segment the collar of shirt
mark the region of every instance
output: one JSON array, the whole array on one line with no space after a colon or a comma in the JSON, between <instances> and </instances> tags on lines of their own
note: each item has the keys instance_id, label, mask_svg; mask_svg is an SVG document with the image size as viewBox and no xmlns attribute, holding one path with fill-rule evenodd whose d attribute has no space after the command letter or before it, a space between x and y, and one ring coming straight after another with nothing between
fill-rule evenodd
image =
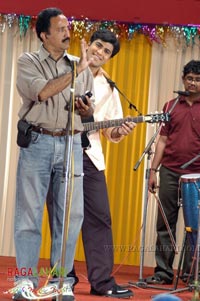
<instances>
[{"instance_id":1,"label":"collar of shirt","mask_svg":"<svg viewBox=\"0 0 200 301\"><path fill-rule=\"evenodd\" d=\"M186 102L186 98L183 96L181 96L179 100L181 102ZM200 98L194 101L195 102L200 102Z\"/></svg>"},{"instance_id":2,"label":"collar of shirt","mask_svg":"<svg viewBox=\"0 0 200 301\"><path fill-rule=\"evenodd\" d=\"M39 50L39 57L40 61L43 61L49 57L50 59L51 57L51 56L49 52L45 49L43 44L42 44ZM77 58L73 56L67 54L67 52L64 52L62 58L64 57L65 58L70 62L70 60Z\"/></svg>"}]
</instances>

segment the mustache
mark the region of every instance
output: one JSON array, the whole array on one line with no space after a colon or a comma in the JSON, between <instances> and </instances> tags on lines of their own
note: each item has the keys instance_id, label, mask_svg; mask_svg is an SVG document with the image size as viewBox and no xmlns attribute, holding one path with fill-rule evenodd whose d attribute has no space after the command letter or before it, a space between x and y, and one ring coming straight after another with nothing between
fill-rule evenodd
<instances>
[{"instance_id":1,"label":"mustache","mask_svg":"<svg viewBox=\"0 0 200 301\"><path fill-rule=\"evenodd\" d=\"M64 39L63 38L62 42L69 41L70 41L70 38L68 37Z\"/></svg>"}]
</instances>

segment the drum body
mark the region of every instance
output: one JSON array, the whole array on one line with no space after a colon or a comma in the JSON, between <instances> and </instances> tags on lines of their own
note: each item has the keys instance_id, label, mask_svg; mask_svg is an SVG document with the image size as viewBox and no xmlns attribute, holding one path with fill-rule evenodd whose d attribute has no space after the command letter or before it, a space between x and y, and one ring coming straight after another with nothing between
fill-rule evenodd
<instances>
[{"instance_id":1,"label":"drum body","mask_svg":"<svg viewBox=\"0 0 200 301\"><path fill-rule=\"evenodd\" d=\"M194 250L196 245L197 240L198 218L199 205L200 195L199 188L200 190L200 174L187 174L189 175L185 175L181 176L180 180L181 184L181 191L182 203L184 220L187 233L189 236L190 242L192 246L192 250Z\"/></svg>"}]
</instances>

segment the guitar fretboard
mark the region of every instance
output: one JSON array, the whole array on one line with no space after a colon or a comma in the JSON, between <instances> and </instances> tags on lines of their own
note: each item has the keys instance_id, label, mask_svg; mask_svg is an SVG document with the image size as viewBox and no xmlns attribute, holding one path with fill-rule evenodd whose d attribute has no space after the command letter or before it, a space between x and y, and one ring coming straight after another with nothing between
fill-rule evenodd
<instances>
[{"instance_id":1,"label":"guitar fretboard","mask_svg":"<svg viewBox=\"0 0 200 301\"><path fill-rule=\"evenodd\" d=\"M143 116L139 116L137 117L129 117L122 119L124 118L119 119L109 120L100 121L96 122L91 122L85 123L83 124L84 128L84 131L88 131L97 130L105 128L120 126L125 122L131 122L140 123L145 121L145 117ZM151 118L150 116L149 120Z\"/></svg>"}]
</instances>

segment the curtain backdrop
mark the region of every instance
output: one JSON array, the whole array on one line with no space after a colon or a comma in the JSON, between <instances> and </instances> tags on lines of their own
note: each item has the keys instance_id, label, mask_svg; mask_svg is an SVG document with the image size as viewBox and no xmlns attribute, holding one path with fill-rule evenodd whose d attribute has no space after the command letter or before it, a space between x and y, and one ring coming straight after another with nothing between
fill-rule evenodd
<instances>
[{"instance_id":1,"label":"curtain backdrop","mask_svg":"<svg viewBox=\"0 0 200 301\"><path fill-rule=\"evenodd\" d=\"M121 39L121 52L107 64L105 68L117 85L142 114L160 112L165 101L174 97L173 90L182 90L181 76L183 65L191 59L199 59L199 41L188 46L182 41L177 41L174 37L169 35L166 40L166 45L155 42L150 43L144 34L136 34L132 40ZM102 138L102 141L106 159L106 173L112 218L113 228L115 263L123 263L133 265L140 265L140 251L141 229L143 220L142 215L144 211L145 195L145 174L147 159L145 155L136 171L133 170L134 166L140 160L146 145L156 130L156 124L151 125L144 122L137 125L133 133L127 137L120 144L113 144ZM36 50L40 46L35 33L30 29L20 38L18 26L14 25L10 28L6 28L0 35L0 64L1 68L0 77L0 201L0 216L1 220L0 239L0 255L9 256L15 256L13 237L13 230L15 195L15 182L18 154L18 148L16 144L16 127L18 119L17 114L21 103L16 88L16 67L17 59L22 52ZM156 201L151 197L148 202L146 225L145 254L145 265L154 266L154 261L155 227L157 208ZM43 222L41 257L49 258L50 240L47 215L45 210ZM71 46L69 52L76 55L80 54L79 48L80 44L79 38L72 36ZM128 102L121 96L124 115L137 116L137 112L129 108ZM76 260L85 260L80 236L77 246ZM180 215L179 233L183 233L183 220ZM183 237L178 235L179 247Z\"/></svg>"}]
</instances>

